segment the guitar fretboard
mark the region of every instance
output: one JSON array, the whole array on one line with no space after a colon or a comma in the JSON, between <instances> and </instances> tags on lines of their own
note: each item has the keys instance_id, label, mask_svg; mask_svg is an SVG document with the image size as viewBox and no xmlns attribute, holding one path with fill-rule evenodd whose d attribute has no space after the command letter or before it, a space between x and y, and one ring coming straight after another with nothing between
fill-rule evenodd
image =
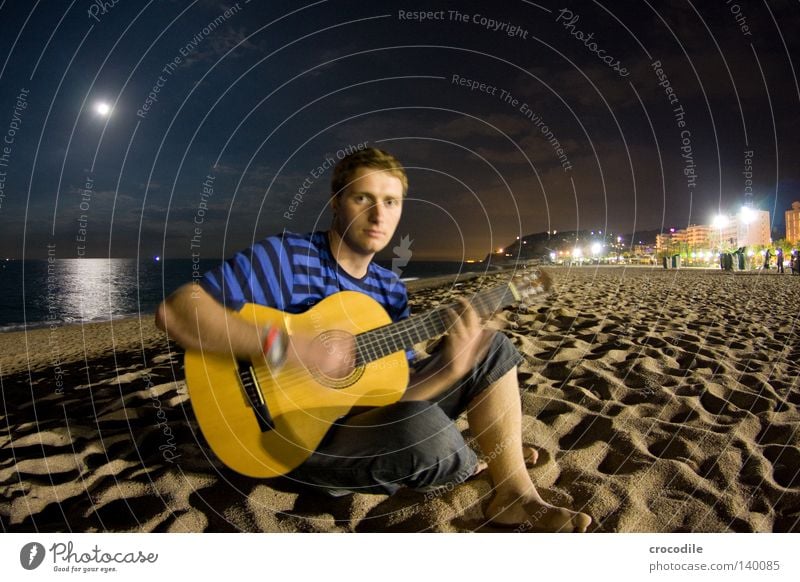
<instances>
[{"instance_id":1,"label":"guitar fretboard","mask_svg":"<svg viewBox=\"0 0 800 582\"><path fill-rule=\"evenodd\" d=\"M438 307L426 313L410 317L402 321L377 328L356 336L356 367L379 359L399 351L409 350L416 344L446 333L449 324L445 314L446 308L456 308L458 303ZM509 283L477 293L469 301L480 317L487 317L499 309L517 302Z\"/></svg>"}]
</instances>

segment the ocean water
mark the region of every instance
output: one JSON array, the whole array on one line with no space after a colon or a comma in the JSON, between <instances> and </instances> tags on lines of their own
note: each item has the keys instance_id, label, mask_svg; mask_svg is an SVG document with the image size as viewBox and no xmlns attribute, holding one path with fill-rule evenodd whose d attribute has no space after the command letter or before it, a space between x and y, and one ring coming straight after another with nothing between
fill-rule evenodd
<instances>
[{"instance_id":1,"label":"ocean water","mask_svg":"<svg viewBox=\"0 0 800 582\"><path fill-rule=\"evenodd\" d=\"M169 259L165 261L125 259L57 259L50 265L47 260L0 261L0 332L74 323L107 321L113 318L141 315L149 318L159 303L174 290L192 279L196 273L203 273L219 264L220 260L202 260L196 265L189 259ZM483 265L448 261L412 261L403 268L400 274L403 279L423 278L469 271L483 271ZM378 263L391 269L391 261Z\"/></svg>"}]
</instances>

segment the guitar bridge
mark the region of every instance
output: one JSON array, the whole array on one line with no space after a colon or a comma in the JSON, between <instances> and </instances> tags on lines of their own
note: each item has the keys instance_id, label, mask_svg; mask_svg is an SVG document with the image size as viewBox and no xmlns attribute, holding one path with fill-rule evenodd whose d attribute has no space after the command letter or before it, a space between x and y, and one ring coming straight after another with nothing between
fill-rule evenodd
<instances>
[{"instance_id":1,"label":"guitar bridge","mask_svg":"<svg viewBox=\"0 0 800 582\"><path fill-rule=\"evenodd\" d=\"M254 370L250 362L239 362L238 375L241 386L248 402L253 411L259 426L261 432L267 432L275 428L274 422L264 399Z\"/></svg>"}]
</instances>

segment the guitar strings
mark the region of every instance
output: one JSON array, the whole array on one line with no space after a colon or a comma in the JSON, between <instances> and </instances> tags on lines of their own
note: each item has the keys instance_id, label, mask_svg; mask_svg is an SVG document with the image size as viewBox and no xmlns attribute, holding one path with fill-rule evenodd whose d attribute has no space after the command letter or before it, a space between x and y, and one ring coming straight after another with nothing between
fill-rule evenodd
<instances>
[{"instance_id":1,"label":"guitar strings","mask_svg":"<svg viewBox=\"0 0 800 582\"><path fill-rule=\"evenodd\" d=\"M419 316L362 333L357 336L358 350L362 353L368 354L371 359L361 358L365 361L372 361L401 350L410 348L416 343L445 332L449 321L443 318L445 308L457 306L455 303L437 308ZM486 307L489 300L488 295L494 295L497 290L493 289L487 292L478 293L469 301L480 312L488 313ZM417 336L416 341L412 334Z\"/></svg>"},{"instance_id":2,"label":"guitar strings","mask_svg":"<svg viewBox=\"0 0 800 582\"><path fill-rule=\"evenodd\" d=\"M356 337L367 338L359 345L374 358L366 361L373 361L402 349L408 349L416 343L445 332L449 321L443 319L443 313L446 308L458 306L454 303L435 309L419 316L421 320L419 324L413 322L401 325L415 318L411 318L394 324L390 324L389 329L378 328L363 333ZM477 309L481 316L488 315L497 308L494 299L496 294L498 300L502 299L506 293L506 286L502 286L478 293L469 302ZM415 341L411 334L421 326L428 337L422 337L423 334L416 333L419 339ZM438 318L438 322L433 320L434 316ZM406 344L411 341L411 345Z\"/></svg>"},{"instance_id":3,"label":"guitar strings","mask_svg":"<svg viewBox=\"0 0 800 582\"><path fill-rule=\"evenodd\" d=\"M365 353L369 354L369 358L361 358L361 363L368 363L404 349L409 349L416 342L411 334L421 327L429 337L422 337L423 334L416 333L419 342L446 331L446 322L442 321L442 310L447 307L454 307L458 304L453 303L446 306L437 308L429 313L422 314L393 324L358 334L357 339L357 357ZM511 281L503 285L476 293L470 301L487 315L501 307L517 302L510 291ZM525 284L530 288L533 282L541 278L537 275L532 275L530 283ZM433 315L440 319L438 323L432 320ZM432 330L428 322L433 324Z\"/></svg>"}]
</instances>

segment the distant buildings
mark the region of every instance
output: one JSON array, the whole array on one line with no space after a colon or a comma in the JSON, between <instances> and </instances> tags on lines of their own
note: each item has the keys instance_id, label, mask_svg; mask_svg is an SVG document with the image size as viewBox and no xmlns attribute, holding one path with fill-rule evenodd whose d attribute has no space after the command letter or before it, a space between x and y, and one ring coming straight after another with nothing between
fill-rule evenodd
<instances>
[{"instance_id":1,"label":"distant buildings","mask_svg":"<svg viewBox=\"0 0 800 582\"><path fill-rule=\"evenodd\" d=\"M667 252L671 247L673 243L673 235L675 233L674 231L669 233L661 233L656 236L656 249L657 253Z\"/></svg>"},{"instance_id":2,"label":"distant buildings","mask_svg":"<svg viewBox=\"0 0 800 582\"><path fill-rule=\"evenodd\" d=\"M657 252L664 254L677 254L690 255L694 253L698 256L710 256L711 252L729 251L740 247L767 246L771 245L769 212L745 208L735 216L718 216L712 225L691 225L684 229L663 233L657 236ZM798 203L798 214L800 214L800 203Z\"/></svg>"},{"instance_id":3,"label":"distant buildings","mask_svg":"<svg viewBox=\"0 0 800 582\"><path fill-rule=\"evenodd\" d=\"M800 242L800 202L796 201L792 203L792 209L785 211L786 239L791 243L795 243Z\"/></svg>"},{"instance_id":4,"label":"distant buildings","mask_svg":"<svg viewBox=\"0 0 800 582\"><path fill-rule=\"evenodd\" d=\"M658 235L656 241L656 251L660 253L668 253L686 251L690 249L710 249L714 244L712 235L713 227L706 225L690 225L686 229L672 230L668 233L663 233ZM728 234L727 231L723 234Z\"/></svg>"},{"instance_id":5,"label":"distant buildings","mask_svg":"<svg viewBox=\"0 0 800 582\"><path fill-rule=\"evenodd\" d=\"M696 247L707 246L710 240L712 231L712 227L707 225L690 225L686 230L686 243L691 247Z\"/></svg>"},{"instance_id":6,"label":"distant buildings","mask_svg":"<svg viewBox=\"0 0 800 582\"><path fill-rule=\"evenodd\" d=\"M739 243L739 238L740 224L743 222L736 217L720 215L716 220L717 224L710 227L709 236L710 247L718 251L724 249L737 248L744 245Z\"/></svg>"},{"instance_id":7,"label":"distant buildings","mask_svg":"<svg viewBox=\"0 0 800 582\"><path fill-rule=\"evenodd\" d=\"M739 216L737 223L737 246L767 246L771 245L772 241L770 234L770 216L768 211L755 210L751 209L743 209Z\"/></svg>"},{"instance_id":8,"label":"distant buildings","mask_svg":"<svg viewBox=\"0 0 800 582\"><path fill-rule=\"evenodd\" d=\"M488 255L485 260L490 260L496 264L529 260L538 260L555 263L574 262L588 262L619 263L637 261L654 262L654 246L651 241L655 238L657 231L643 231L624 235L601 230L555 231L542 232L524 236Z\"/></svg>"},{"instance_id":9,"label":"distant buildings","mask_svg":"<svg viewBox=\"0 0 800 582\"><path fill-rule=\"evenodd\" d=\"M663 257L680 255L684 265L719 265L720 253L732 252L746 246L748 258L756 256L772 246L770 212L746 206L737 215L717 215L712 225L694 224L684 229L672 229L668 232L644 231L623 235L597 230L541 232L520 237L505 247L487 255L486 259L498 264L529 260L558 263L651 264L659 264ZM800 244L800 201L792 202L792 209L786 211L786 238L791 245ZM754 266L761 259L748 259Z\"/></svg>"}]
</instances>

